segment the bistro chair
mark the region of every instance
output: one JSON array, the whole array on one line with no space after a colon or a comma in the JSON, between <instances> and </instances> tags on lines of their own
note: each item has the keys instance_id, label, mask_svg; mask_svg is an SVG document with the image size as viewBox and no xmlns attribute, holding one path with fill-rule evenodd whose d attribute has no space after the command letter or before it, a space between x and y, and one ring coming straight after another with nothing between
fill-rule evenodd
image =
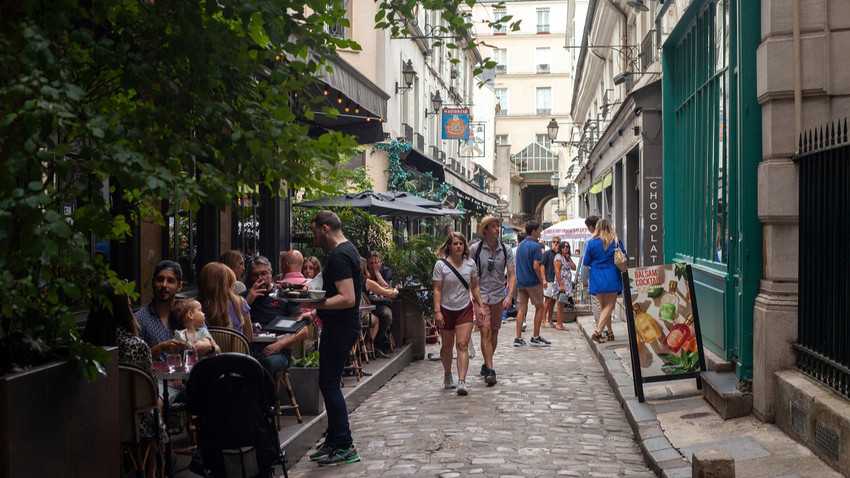
<instances>
[{"instance_id":1,"label":"bistro chair","mask_svg":"<svg viewBox=\"0 0 850 478\"><path fill-rule=\"evenodd\" d=\"M119 411L119 430L122 453L122 462L125 455L130 457L132 469L139 476L145 476L144 466L149 455L156 452L159 441L159 425L157 409L158 389L152 377L143 369L131 364L119 364L119 395L118 399ZM154 430L155 436L150 438L141 436L139 414L155 411Z\"/></svg>"},{"instance_id":2,"label":"bistro chair","mask_svg":"<svg viewBox=\"0 0 850 478\"><path fill-rule=\"evenodd\" d=\"M277 401L276 410L278 431L280 428L280 418L285 410L293 410L295 414L298 424L303 423L303 421L298 404L291 385L289 370L287 369L277 374L275 380L275 389ZM290 404L286 405L281 405L280 402L279 393L282 385L288 396Z\"/></svg>"},{"instance_id":3,"label":"bistro chair","mask_svg":"<svg viewBox=\"0 0 850 478\"><path fill-rule=\"evenodd\" d=\"M249 343L245 335L235 330L224 327L211 326L207 328L221 349L221 353L233 352L248 355L250 355L250 348Z\"/></svg>"}]
</instances>

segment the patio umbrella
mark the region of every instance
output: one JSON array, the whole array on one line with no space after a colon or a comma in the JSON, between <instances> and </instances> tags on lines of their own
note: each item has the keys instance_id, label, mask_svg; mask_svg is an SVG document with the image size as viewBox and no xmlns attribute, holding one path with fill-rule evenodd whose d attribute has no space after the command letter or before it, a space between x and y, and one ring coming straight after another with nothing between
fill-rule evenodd
<instances>
[{"instance_id":1,"label":"patio umbrella","mask_svg":"<svg viewBox=\"0 0 850 478\"><path fill-rule=\"evenodd\" d=\"M421 197L409 192L401 192L393 190L377 194L382 197L389 198L396 201L400 201L434 211L433 212L432 216L460 215L465 212L457 209L443 207L441 203Z\"/></svg>"},{"instance_id":2,"label":"patio umbrella","mask_svg":"<svg viewBox=\"0 0 850 478\"><path fill-rule=\"evenodd\" d=\"M542 232L541 238L544 240L550 240L554 237L557 236L563 239L588 239L592 237L592 235L587 228L583 218L576 218L562 221L547 228Z\"/></svg>"},{"instance_id":3,"label":"patio umbrella","mask_svg":"<svg viewBox=\"0 0 850 478\"><path fill-rule=\"evenodd\" d=\"M389 198L384 197L371 191L365 191L360 193L350 193L344 195L297 203L293 206L304 207L320 207L335 208L350 207L363 210L373 215L385 218L410 218L425 217L437 215L433 210Z\"/></svg>"}]
</instances>

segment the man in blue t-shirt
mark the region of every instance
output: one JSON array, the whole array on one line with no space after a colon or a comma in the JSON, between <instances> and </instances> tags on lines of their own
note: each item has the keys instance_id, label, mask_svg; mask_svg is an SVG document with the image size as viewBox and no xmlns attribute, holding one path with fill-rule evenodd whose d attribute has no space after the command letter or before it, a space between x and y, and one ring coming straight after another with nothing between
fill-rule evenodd
<instances>
[{"instance_id":1,"label":"man in blue t-shirt","mask_svg":"<svg viewBox=\"0 0 850 478\"><path fill-rule=\"evenodd\" d=\"M548 346L552 344L540 336L540 330L544 313L543 302L543 290L548 285L541 266L542 256L541 246L538 241L542 232L540 223L533 220L527 222L525 226L527 237L517 246L516 259L516 270L519 306L517 320L516 337L514 341L514 346L519 347L527 344L522 337L522 327L528 308L529 298L535 307L533 336L530 340L531 346Z\"/></svg>"}]
</instances>

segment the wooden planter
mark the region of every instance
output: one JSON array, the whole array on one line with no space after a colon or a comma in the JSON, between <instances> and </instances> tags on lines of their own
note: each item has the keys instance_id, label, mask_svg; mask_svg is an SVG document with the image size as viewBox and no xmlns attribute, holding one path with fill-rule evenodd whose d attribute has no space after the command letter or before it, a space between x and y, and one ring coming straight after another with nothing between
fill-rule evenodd
<instances>
[{"instance_id":1,"label":"wooden planter","mask_svg":"<svg viewBox=\"0 0 850 478\"><path fill-rule=\"evenodd\" d=\"M320 414L325 410L323 398L319 388L319 367L292 367L289 369L291 385L302 415L310 415L315 416ZM281 388L278 396L282 403L289 403L286 391Z\"/></svg>"},{"instance_id":2,"label":"wooden planter","mask_svg":"<svg viewBox=\"0 0 850 478\"><path fill-rule=\"evenodd\" d=\"M396 345L408 344L412 344L412 360L420 360L424 359L425 353L425 321L416 299L411 297L406 294L402 294L399 299L392 302L393 322L391 329Z\"/></svg>"},{"instance_id":3,"label":"wooden planter","mask_svg":"<svg viewBox=\"0 0 850 478\"><path fill-rule=\"evenodd\" d=\"M109 350L112 359L106 366L107 376L100 376L93 382L87 381L77 360L70 360L43 365L21 372L0 377L0 478L44 476L94 476L111 477L120 476L120 448L118 422L118 366L117 347Z\"/></svg>"}]
</instances>

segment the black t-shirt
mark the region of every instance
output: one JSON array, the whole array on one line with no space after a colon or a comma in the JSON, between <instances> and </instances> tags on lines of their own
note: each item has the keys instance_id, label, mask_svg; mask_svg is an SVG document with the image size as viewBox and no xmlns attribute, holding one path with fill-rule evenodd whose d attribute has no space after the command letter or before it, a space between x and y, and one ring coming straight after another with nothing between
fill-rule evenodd
<instances>
[{"instance_id":1,"label":"black t-shirt","mask_svg":"<svg viewBox=\"0 0 850 478\"><path fill-rule=\"evenodd\" d=\"M345 241L332 250L328 254L326 262L322 270L323 278L323 286L326 292L326 299L339 294L335 282L346 279L352 279L355 296L355 304L352 308L336 310L318 309L318 314L324 325L354 328L359 329L361 325L359 308L361 295L364 280L359 251L350 241Z\"/></svg>"},{"instance_id":2,"label":"black t-shirt","mask_svg":"<svg viewBox=\"0 0 850 478\"><path fill-rule=\"evenodd\" d=\"M553 282L555 278L554 275L555 275L554 260L557 253L552 249L548 249L543 255L541 263L544 265L545 278L547 282Z\"/></svg>"},{"instance_id":3,"label":"black t-shirt","mask_svg":"<svg viewBox=\"0 0 850 478\"><path fill-rule=\"evenodd\" d=\"M252 323L259 323L264 327L276 317L279 316L296 317L303 313L297 303L290 303L285 300L273 298L267 295L263 295L256 298L253 304L250 305L251 308L250 313ZM243 297L247 297L248 289L240 294Z\"/></svg>"}]
</instances>

